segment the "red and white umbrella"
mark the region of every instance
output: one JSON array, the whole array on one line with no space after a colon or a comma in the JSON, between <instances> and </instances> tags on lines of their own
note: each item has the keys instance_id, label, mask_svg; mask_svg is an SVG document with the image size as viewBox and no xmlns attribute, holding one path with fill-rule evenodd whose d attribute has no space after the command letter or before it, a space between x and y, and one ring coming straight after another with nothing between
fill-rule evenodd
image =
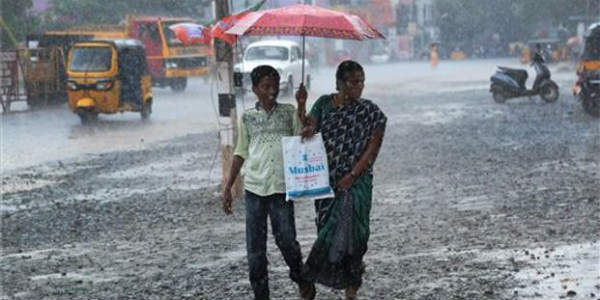
<instances>
[{"instance_id":1,"label":"red and white umbrella","mask_svg":"<svg viewBox=\"0 0 600 300\"><path fill-rule=\"evenodd\" d=\"M225 32L229 34L241 36L244 35L282 35L303 36L303 52L302 77L304 80L304 58L305 36L341 39L363 40L364 39L384 39L385 37L371 25L357 15L345 13L312 5L299 4L284 7L249 13L237 22L234 26Z\"/></svg>"}]
</instances>

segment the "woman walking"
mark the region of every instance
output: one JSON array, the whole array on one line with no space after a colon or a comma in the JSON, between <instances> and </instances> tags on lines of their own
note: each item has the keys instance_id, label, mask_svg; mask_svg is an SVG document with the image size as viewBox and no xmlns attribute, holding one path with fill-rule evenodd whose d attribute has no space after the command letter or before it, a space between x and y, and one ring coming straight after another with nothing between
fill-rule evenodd
<instances>
[{"instance_id":1,"label":"woman walking","mask_svg":"<svg viewBox=\"0 0 600 300\"><path fill-rule=\"evenodd\" d=\"M317 237L303 269L304 280L315 282L337 289L345 289L346 299L356 299L356 293L362 282L362 274L364 270L363 257L366 252L369 235L369 219L372 197L373 166L383 139L387 118L375 103L361 97L364 86L365 75L362 66L354 61L344 61L338 67L336 74L336 93L321 96L314 104L308 116L304 116L307 93L302 85L296 95L299 115L304 124L303 137L309 137L317 132L321 132L327 152L330 176L330 184L334 187L335 198L323 199L315 201L317 230Z\"/></svg>"}]
</instances>

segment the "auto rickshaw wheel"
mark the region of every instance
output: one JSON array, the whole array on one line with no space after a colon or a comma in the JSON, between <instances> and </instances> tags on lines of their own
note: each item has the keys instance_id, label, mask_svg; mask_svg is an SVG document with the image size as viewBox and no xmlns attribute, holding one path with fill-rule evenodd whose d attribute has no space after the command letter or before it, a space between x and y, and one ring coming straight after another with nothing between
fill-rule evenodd
<instances>
[{"instance_id":1,"label":"auto rickshaw wheel","mask_svg":"<svg viewBox=\"0 0 600 300\"><path fill-rule=\"evenodd\" d=\"M583 98L582 104L585 112L589 114L594 117L600 117L600 96L598 96L594 98Z\"/></svg>"},{"instance_id":2,"label":"auto rickshaw wheel","mask_svg":"<svg viewBox=\"0 0 600 300\"><path fill-rule=\"evenodd\" d=\"M88 124L97 120L98 113L86 110L81 110L77 112L82 124L84 125Z\"/></svg>"},{"instance_id":3,"label":"auto rickshaw wheel","mask_svg":"<svg viewBox=\"0 0 600 300\"><path fill-rule=\"evenodd\" d=\"M170 86L172 91L175 92L182 92L186 89L187 83L187 78L183 77L179 78L175 78L171 80Z\"/></svg>"},{"instance_id":4,"label":"auto rickshaw wheel","mask_svg":"<svg viewBox=\"0 0 600 300\"><path fill-rule=\"evenodd\" d=\"M152 101L150 100L147 101L142 104L142 108L140 112L142 120L147 120L152 112Z\"/></svg>"},{"instance_id":5,"label":"auto rickshaw wheel","mask_svg":"<svg viewBox=\"0 0 600 300\"><path fill-rule=\"evenodd\" d=\"M503 93L498 91L494 91L493 94L493 98L496 103L502 103L506 102L507 98Z\"/></svg>"}]
</instances>

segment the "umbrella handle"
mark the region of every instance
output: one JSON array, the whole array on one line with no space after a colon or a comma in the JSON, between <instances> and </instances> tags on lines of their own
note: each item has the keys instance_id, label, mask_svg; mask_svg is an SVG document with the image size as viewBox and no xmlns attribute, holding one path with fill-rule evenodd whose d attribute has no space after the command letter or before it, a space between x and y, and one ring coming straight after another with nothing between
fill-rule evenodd
<instances>
[{"instance_id":1,"label":"umbrella handle","mask_svg":"<svg viewBox=\"0 0 600 300\"><path fill-rule=\"evenodd\" d=\"M305 35L302 35L302 70L301 75L302 73L301 80L301 84L305 83L304 82L304 78L305 60Z\"/></svg>"}]
</instances>

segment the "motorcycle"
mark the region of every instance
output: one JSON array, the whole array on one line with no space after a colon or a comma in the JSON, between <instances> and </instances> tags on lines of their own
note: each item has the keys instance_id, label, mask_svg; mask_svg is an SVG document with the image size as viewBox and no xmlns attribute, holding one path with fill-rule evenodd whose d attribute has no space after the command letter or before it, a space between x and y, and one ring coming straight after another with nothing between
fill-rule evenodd
<instances>
[{"instance_id":1,"label":"motorcycle","mask_svg":"<svg viewBox=\"0 0 600 300\"><path fill-rule=\"evenodd\" d=\"M540 54L536 52L531 64L534 68L537 74L532 89L527 89L525 84L528 77L527 71L522 69L516 69L499 66L497 72L490 77L491 82L490 91L492 93L494 101L498 103L502 103L511 98L540 95L543 100L549 103L557 100L559 96L559 90L558 86L551 78L551 73L544 63L544 60Z\"/></svg>"},{"instance_id":2,"label":"motorcycle","mask_svg":"<svg viewBox=\"0 0 600 300\"><path fill-rule=\"evenodd\" d=\"M579 81L577 82L575 92L581 102L585 112L595 117L600 117L600 70L594 70L592 71L588 71L582 74Z\"/></svg>"}]
</instances>

